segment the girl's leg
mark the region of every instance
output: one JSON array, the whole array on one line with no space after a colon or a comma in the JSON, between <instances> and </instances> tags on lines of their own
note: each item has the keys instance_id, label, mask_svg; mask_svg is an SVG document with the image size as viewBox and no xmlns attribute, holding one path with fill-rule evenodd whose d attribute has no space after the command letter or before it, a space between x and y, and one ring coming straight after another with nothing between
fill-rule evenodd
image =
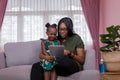
<instances>
[{"instance_id":1,"label":"girl's leg","mask_svg":"<svg viewBox=\"0 0 120 80\"><path fill-rule=\"evenodd\" d=\"M55 70L54 68L51 72L51 80L57 80L57 75Z\"/></svg>"},{"instance_id":2,"label":"girl's leg","mask_svg":"<svg viewBox=\"0 0 120 80\"><path fill-rule=\"evenodd\" d=\"M50 80L51 76L50 73L51 75L50 71L45 71L44 74L44 80Z\"/></svg>"}]
</instances>

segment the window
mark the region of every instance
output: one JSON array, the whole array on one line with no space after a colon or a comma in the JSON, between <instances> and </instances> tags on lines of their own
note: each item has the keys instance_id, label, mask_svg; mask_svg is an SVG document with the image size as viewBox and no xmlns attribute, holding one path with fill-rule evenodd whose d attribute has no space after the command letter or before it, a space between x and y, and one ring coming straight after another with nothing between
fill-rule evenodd
<instances>
[{"instance_id":1,"label":"window","mask_svg":"<svg viewBox=\"0 0 120 80\"><path fill-rule=\"evenodd\" d=\"M83 40L85 44L86 45L90 45L92 44L92 40L87 26L86 21L85 21L80 2L80 0L8 0L8 3L6 12L2 27L2 29L0 37L0 44L2 44L2 45L8 42L28 41L34 40L38 40L41 38L46 38L46 33L45 35L46 30L45 27L44 27L47 22L54 23L56 23L57 24L59 20L63 17L69 16L73 21L74 27L75 32L79 34Z\"/></svg>"}]
</instances>

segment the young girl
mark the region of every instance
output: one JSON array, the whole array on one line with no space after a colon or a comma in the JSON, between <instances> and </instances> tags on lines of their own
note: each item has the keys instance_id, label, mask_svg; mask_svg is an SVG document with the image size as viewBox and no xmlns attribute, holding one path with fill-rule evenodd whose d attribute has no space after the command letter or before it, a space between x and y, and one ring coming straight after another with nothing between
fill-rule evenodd
<instances>
[{"instance_id":1,"label":"young girl","mask_svg":"<svg viewBox=\"0 0 120 80\"><path fill-rule=\"evenodd\" d=\"M54 67L57 63L58 62L54 59L56 58L50 55L49 46L52 45L59 45L59 41L57 40L56 39L57 30L56 27L58 25L54 24L50 25L48 22L46 25L47 29L46 33L48 37L46 40L42 40L41 45L42 52L40 56L41 60L42 58L42 63L41 64L44 70L44 80L57 80L57 77Z\"/></svg>"}]
</instances>

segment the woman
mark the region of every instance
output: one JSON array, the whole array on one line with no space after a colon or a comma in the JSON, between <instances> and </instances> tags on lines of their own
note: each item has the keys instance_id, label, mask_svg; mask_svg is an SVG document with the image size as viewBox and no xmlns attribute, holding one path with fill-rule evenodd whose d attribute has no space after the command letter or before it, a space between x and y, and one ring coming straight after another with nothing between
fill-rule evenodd
<instances>
[{"instance_id":1,"label":"woman","mask_svg":"<svg viewBox=\"0 0 120 80\"><path fill-rule=\"evenodd\" d=\"M57 73L57 75L66 76L70 75L83 69L84 59L85 61L84 46L83 42L80 37L81 36L79 36L73 32L73 24L71 19L67 17L63 18L59 21L58 26L58 38L61 42L61 44L65 46L64 55L65 55L64 59L61 59L63 60L59 62L55 67L55 69Z\"/></svg>"},{"instance_id":2,"label":"woman","mask_svg":"<svg viewBox=\"0 0 120 80\"><path fill-rule=\"evenodd\" d=\"M66 56L59 62L58 63L55 67L55 70L58 76L60 75L61 76L67 76L79 71L83 69L83 65L85 60L84 47L83 41L81 40L80 36L79 36L73 32L73 23L71 19L67 17L65 17L61 19L58 24L58 39L60 40L61 44L65 46L64 55ZM44 77L43 74L43 70L41 66L37 63L32 66L31 76L31 80L44 80L43 77Z\"/></svg>"}]
</instances>

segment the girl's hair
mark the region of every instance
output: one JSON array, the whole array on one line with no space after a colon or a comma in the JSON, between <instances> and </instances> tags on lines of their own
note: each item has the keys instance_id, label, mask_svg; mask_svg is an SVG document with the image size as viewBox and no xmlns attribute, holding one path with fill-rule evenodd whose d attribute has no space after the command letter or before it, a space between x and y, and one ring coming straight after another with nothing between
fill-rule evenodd
<instances>
[{"instance_id":1,"label":"girl's hair","mask_svg":"<svg viewBox=\"0 0 120 80\"><path fill-rule=\"evenodd\" d=\"M51 24L50 26L50 23L46 23L45 28L46 26L48 32L48 28L55 28L56 30L57 25L55 24Z\"/></svg>"},{"instance_id":2,"label":"girl's hair","mask_svg":"<svg viewBox=\"0 0 120 80\"><path fill-rule=\"evenodd\" d=\"M75 34L73 30L73 24L72 20L68 17L65 17L61 19L58 23L58 38L62 38L61 37L59 33L59 28L61 23L64 23L67 28L68 32L68 35L69 37L74 35Z\"/></svg>"}]
</instances>

